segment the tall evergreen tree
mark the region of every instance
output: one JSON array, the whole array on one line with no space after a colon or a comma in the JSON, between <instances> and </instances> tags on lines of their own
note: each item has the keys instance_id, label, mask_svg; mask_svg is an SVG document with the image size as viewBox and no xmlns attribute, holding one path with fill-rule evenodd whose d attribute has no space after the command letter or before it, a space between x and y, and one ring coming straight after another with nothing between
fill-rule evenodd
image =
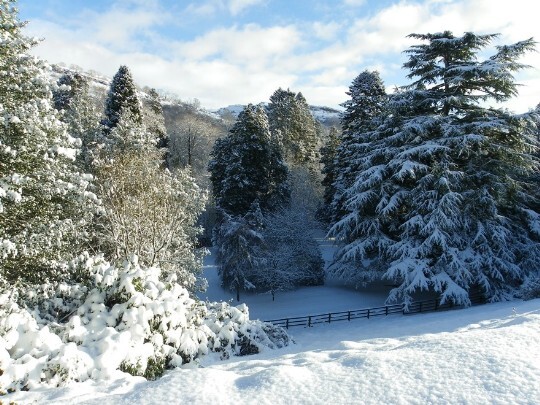
<instances>
[{"instance_id":1,"label":"tall evergreen tree","mask_svg":"<svg viewBox=\"0 0 540 405\"><path fill-rule=\"evenodd\" d=\"M289 90L284 90L280 88L274 92L270 98L270 102L267 108L270 128L273 137L282 144L284 152L285 158L289 164L298 165L310 166L314 168L318 160L318 139L317 124L310 111L305 97L300 93L297 94Z\"/></svg>"},{"instance_id":2,"label":"tall evergreen tree","mask_svg":"<svg viewBox=\"0 0 540 405\"><path fill-rule=\"evenodd\" d=\"M491 300L503 299L540 260L538 214L531 206L538 194L527 181L539 164L533 153L539 148L529 115L512 115L506 110L485 107L484 101L504 101L518 93L512 73L525 67L516 60L535 46L532 39L497 48L497 52L486 60L478 60L478 55L496 36L468 33L456 38L450 31L436 34L412 34L411 37L425 42L407 49L408 59L404 66L416 80L390 99L390 112L377 127L366 133L355 162L360 170L355 182L346 192L350 213L335 225L330 232L345 244L338 252L336 271L353 280L365 282L381 276L397 284L388 299L409 303L415 290L430 289L440 293L442 301L469 304L468 291L478 287Z\"/></svg>"},{"instance_id":3,"label":"tall evergreen tree","mask_svg":"<svg viewBox=\"0 0 540 405\"><path fill-rule=\"evenodd\" d=\"M333 200L329 210L330 219L333 224L341 219L348 211L345 206L346 197L345 192L353 183L358 171L356 164L359 147L366 142L365 134L376 125L374 119L383 113L387 99L385 88L378 71L365 71L359 74L352 82L347 93L351 98L342 104L345 109L341 118L342 130L342 139L337 151L334 164L335 178L334 182L328 191L334 193Z\"/></svg>"},{"instance_id":4,"label":"tall evergreen tree","mask_svg":"<svg viewBox=\"0 0 540 405\"><path fill-rule=\"evenodd\" d=\"M111 159L115 153L135 149L152 151L158 143L159 131L157 121L148 120L150 125L157 132L152 132L147 128L143 110L131 73L126 66L121 66L112 80L106 101L103 124L103 135L101 140L99 160L105 161Z\"/></svg>"},{"instance_id":5,"label":"tall evergreen tree","mask_svg":"<svg viewBox=\"0 0 540 405\"><path fill-rule=\"evenodd\" d=\"M222 281L222 286L236 292L236 300L240 301L240 292L255 289L254 279L258 269L264 265L264 241L260 232L262 225L262 214L256 202L245 215L231 216L224 211L221 222L214 233L214 242L217 247L216 262L219 266L218 271Z\"/></svg>"},{"instance_id":6,"label":"tall evergreen tree","mask_svg":"<svg viewBox=\"0 0 540 405\"><path fill-rule=\"evenodd\" d=\"M122 116L128 116L135 124L140 125L143 123L143 114L141 102L137 94L137 90L133 80L131 72L127 66L122 65L113 78L110 87L106 101L105 110L105 117L103 124L108 132L117 126Z\"/></svg>"},{"instance_id":7,"label":"tall evergreen tree","mask_svg":"<svg viewBox=\"0 0 540 405\"><path fill-rule=\"evenodd\" d=\"M341 135L336 127L331 127L328 138L324 146L320 149L321 157L320 161L323 165L322 172L324 176L322 183L324 187L323 206L319 216L326 222L330 222L332 217L331 212L332 203L336 193L335 183L338 175L338 163L337 154L341 141Z\"/></svg>"},{"instance_id":8,"label":"tall evergreen tree","mask_svg":"<svg viewBox=\"0 0 540 405\"><path fill-rule=\"evenodd\" d=\"M243 215L247 213L254 202L258 202L263 212L275 210L287 202L289 197L289 190L286 182L287 178L287 168L282 160L280 149L271 140L266 113L260 106L254 106L250 104L240 113L237 121L227 137L216 142L212 154L213 158L209 164L210 177L217 206L232 215Z\"/></svg>"},{"instance_id":9,"label":"tall evergreen tree","mask_svg":"<svg viewBox=\"0 0 540 405\"><path fill-rule=\"evenodd\" d=\"M37 43L21 34L24 23L19 22L13 0L0 0L0 117L2 124L0 128L0 282L41 282L56 278L67 278L65 263L83 250L89 238L87 227L97 206L95 196L87 190L92 177L80 173L74 162L80 141L68 135L52 106L53 102L44 63L27 53Z\"/></svg>"}]
</instances>

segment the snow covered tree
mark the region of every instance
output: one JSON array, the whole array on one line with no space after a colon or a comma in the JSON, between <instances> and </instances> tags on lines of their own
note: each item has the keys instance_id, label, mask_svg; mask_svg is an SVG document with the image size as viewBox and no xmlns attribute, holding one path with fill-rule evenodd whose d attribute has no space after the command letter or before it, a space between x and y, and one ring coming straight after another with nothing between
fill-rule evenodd
<instances>
[{"instance_id":1,"label":"snow covered tree","mask_svg":"<svg viewBox=\"0 0 540 405\"><path fill-rule=\"evenodd\" d=\"M103 135L100 142L97 160L107 160L112 158L115 154L134 149L152 151L159 143L159 137L162 136L159 121L156 116L159 109L155 102L153 106L154 110L151 114L155 119L148 122L151 128L147 128L142 106L130 70L122 65L112 80L106 101L103 124Z\"/></svg>"},{"instance_id":2,"label":"snow covered tree","mask_svg":"<svg viewBox=\"0 0 540 405\"><path fill-rule=\"evenodd\" d=\"M236 292L237 301L240 301L240 292L254 289L255 272L264 264L263 246L264 241L260 232L262 227L262 214L256 202L245 215L231 216L224 211L221 222L217 227L214 236L214 243L218 249L216 253L216 261L219 266L218 270L224 287Z\"/></svg>"},{"instance_id":3,"label":"snow covered tree","mask_svg":"<svg viewBox=\"0 0 540 405\"><path fill-rule=\"evenodd\" d=\"M364 142L357 146L356 164L359 169L355 183L346 190L348 214L330 230L343 244L336 257L335 272L359 283L383 277L397 284L390 294L389 301L401 300L408 305L415 290L430 289L441 294L441 302L452 301L458 304L469 304L468 292L478 287L489 300L503 300L540 261L538 213L531 208L538 195L537 188L527 182L538 167L538 143L530 114L516 115L504 110L484 106L486 101L504 101L518 93L512 74L524 67L517 59L535 46L531 39L506 46L498 46L493 56L479 61L478 55L496 36L468 33L456 38L450 31L433 34L412 34L410 37L426 42L408 49L409 60L403 65L416 80L391 98L388 114L373 128L363 135Z\"/></svg>"},{"instance_id":4,"label":"snow covered tree","mask_svg":"<svg viewBox=\"0 0 540 405\"><path fill-rule=\"evenodd\" d=\"M292 203L290 208L286 208L274 213L265 216L261 233L264 243L260 255L262 264L255 269L254 283L257 289L270 292L274 301L276 292L290 290L301 285L320 285L324 283L324 264L319 247L315 239L314 232L316 225L302 205L296 205Z\"/></svg>"},{"instance_id":5,"label":"snow covered tree","mask_svg":"<svg viewBox=\"0 0 540 405\"><path fill-rule=\"evenodd\" d=\"M286 182L287 178L287 168L283 162L279 147L272 143L266 114L260 106L254 106L250 104L240 113L237 121L227 137L216 141L212 153L213 158L209 164L210 178L217 207L232 215L245 215L249 210L253 203L257 202L263 212L275 210L287 203L289 198L289 190Z\"/></svg>"},{"instance_id":6,"label":"snow covered tree","mask_svg":"<svg viewBox=\"0 0 540 405\"><path fill-rule=\"evenodd\" d=\"M302 94L279 88L272 94L267 109L271 133L275 140L281 143L283 147L285 158L289 164L296 165L307 165L314 168L318 160L318 143L319 139L317 129L317 124L310 111L306 100Z\"/></svg>"},{"instance_id":7,"label":"snow covered tree","mask_svg":"<svg viewBox=\"0 0 540 405\"><path fill-rule=\"evenodd\" d=\"M58 87L53 93L54 105L57 110L61 112L61 120L68 125L68 133L82 140L81 152L78 156L78 160L84 170L90 172L93 170L92 161L92 153L99 143L101 136L100 120L101 116L91 98L89 91L89 84L87 78L79 73L69 71L61 76L57 83Z\"/></svg>"},{"instance_id":8,"label":"snow covered tree","mask_svg":"<svg viewBox=\"0 0 540 405\"><path fill-rule=\"evenodd\" d=\"M173 174L161 167L162 155L156 149L144 151L132 150L116 155L112 162L99 166L97 173L99 184L98 192L106 212L100 224L100 247L110 260L118 262L133 254L137 255L140 263L148 267L160 267L165 275L175 275L179 283L191 291L201 289L196 276L201 272L203 251L196 249L197 236L201 231L196 225L198 217L204 208L207 195L197 186L187 170L178 170Z\"/></svg>"},{"instance_id":9,"label":"snow covered tree","mask_svg":"<svg viewBox=\"0 0 540 405\"><path fill-rule=\"evenodd\" d=\"M0 0L0 132L0 283L31 282L42 282L52 279L67 278L65 263L86 247L89 239L87 229L97 206L95 195L89 191L91 176L80 173L74 162L81 140L71 137L66 131L66 127L59 120L53 106L52 95L44 63L27 53L37 42L23 36L21 31L24 24L19 22L13 0Z\"/></svg>"},{"instance_id":10,"label":"snow covered tree","mask_svg":"<svg viewBox=\"0 0 540 405\"><path fill-rule=\"evenodd\" d=\"M157 140L157 144L158 148L167 148L169 143L169 139L165 125L163 110L159 95L156 90L152 88L147 93L147 97L144 101L144 120L147 131L153 135Z\"/></svg>"},{"instance_id":11,"label":"snow covered tree","mask_svg":"<svg viewBox=\"0 0 540 405\"><path fill-rule=\"evenodd\" d=\"M201 186L208 186L208 173L207 168L213 146L216 140L226 132L223 128L218 126L211 120L197 113L187 115L181 119L175 120L171 127L171 132L169 150L169 163L171 168L182 168L189 167L193 175Z\"/></svg>"},{"instance_id":12,"label":"snow covered tree","mask_svg":"<svg viewBox=\"0 0 540 405\"><path fill-rule=\"evenodd\" d=\"M122 116L128 115L133 122L139 125L143 123L144 118L141 102L137 94L137 90L133 80L131 72L127 66L122 65L113 78L106 101L105 110L105 119L102 121L107 133L117 126Z\"/></svg>"},{"instance_id":13,"label":"snow covered tree","mask_svg":"<svg viewBox=\"0 0 540 405\"><path fill-rule=\"evenodd\" d=\"M332 216L331 213L331 207L336 193L335 184L338 175L337 170L338 164L337 157L337 153L341 140L341 135L335 127L331 127L330 130L327 141L320 151L321 155L320 163L323 164L322 172L323 176L322 184L324 188L323 205L318 216L325 222L329 222Z\"/></svg>"},{"instance_id":14,"label":"snow covered tree","mask_svg":"<svg viewBox=\"0 0 540 405\"><path fill-rule=\"evenodd\" d=\"M333 201L329 207L329 215L332 223L338 222L347 212L345 205L346 198L344 192L353 184L358 171L356 164L359 145L365 144L365 133L374 128L374 119L383 113L387 99L385 88L378 71L365 71L359 74L352 82L347 93L351 98L342 104L345 109L341 118L342 130L341 142L337 149L333 165L327 166L333 170L334 181L331 186L326 188L327 194L334 193L333 197L326 194L325 198Z\"/></svg>"}]
</instances>

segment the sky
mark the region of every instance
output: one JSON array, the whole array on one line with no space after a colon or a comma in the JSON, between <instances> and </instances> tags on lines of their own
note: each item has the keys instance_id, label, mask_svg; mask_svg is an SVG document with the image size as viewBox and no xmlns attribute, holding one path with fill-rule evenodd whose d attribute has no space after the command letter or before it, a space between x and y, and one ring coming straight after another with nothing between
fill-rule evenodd
<instances>
[{"instance_id":1,"label":"sky","mask_svg":"<svg viewBox=\"0 0 540 405\"><path fill-rule=\"evenodd\" d=\"M537 0L240 0L19 0L20 19L29 21L25 34L45 39L33 52L51 63L74 65L112 77L121 65L128 65L138 85L151 87L175 94L184 101L199 101L204 108L215 109L233 104L257 103L267 101L271 94L280 87L302 92L310 104L337 107L349 97L345 93L355 77L366 69L378 71L389 91L411 82L402 66L405 60L404 49L419 42L406 37L409 33L425 33L449 30L458 36L469 30L479 34L501 33L493 45L509 44L532 37L540 41ZM532 67L515 76L521 85L519 96L503 106L517 112L525 112L540 103L540 53L535 51L521 60ZM494 47L489 47L483 57L496 53Z\"/></svg>"}]
</instances>

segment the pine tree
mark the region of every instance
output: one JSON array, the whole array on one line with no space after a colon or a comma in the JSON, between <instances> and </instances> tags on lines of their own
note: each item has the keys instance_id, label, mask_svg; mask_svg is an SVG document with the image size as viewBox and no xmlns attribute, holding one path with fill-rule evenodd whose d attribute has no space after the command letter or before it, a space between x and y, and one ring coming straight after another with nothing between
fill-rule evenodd
<instances>
[{"instance_id":1,"label":"pine tree","mask_svg":"<svg viewBox=\"0 0 540 405\"><path fill-rule=\"evenodd\" d=\"M147 128L141 103L130 70L125 66L121 66L111 82L105 106L105 118L102 122L103 130L97 160L106 161L111 159L115 154L134 149L152 152L158 144L159 130L157 121L149 121L150 126L157 132L152 132ZM154 104L154 108L159 108ZM94 162L99 165L99 161Z\"/></svg>"},{"instance_id":2,"label":"pine tree","mask_svg":"<svg viewBox=\"0 0 540 405\"><path fill-rule=\"evenodd\" d=\"M219 266L218 270L224 287L236 292L236 300L240 301L240 292L255 289L254 279L257 271L265 262L263 251L264 241L260 232L262 225L262 213L257 203L254 203L245 215L232 216L224 212L221 223L217 226L214 236L214 244L218 247L216 255L216 262Z\"/></svg>"},{"instance_id":3,"label":"pine tree","mask_svg":"<svg viewBox=\"0 0 540 405\"><path fill-rule=\"evenodd\" d=\"M210 178L217 207L232 215L246 215L253 203L257 202L263 212L273 211L287 203L289 196L289 192L287 184L287 168L282 160L280 149L271 142L266 113L260 106L254 106L250 104L240 113L237 121L226 138L217 141L212 152L213 158L209 164Z\"/></svg>"},{"instance_id":4,"label":"pine tree","mask_svg":"<svg viewBox=\"0 0 540 405\"><path fill-rule=\"evenodd\" d=\"M138 125L142 124L144 119L141 102L137 94L137 90L133 80L131 72L127 66L122 65L113 78L110 87L106 101L105 112L105 117L103 124L108 132L115 128L123 116L129 116L131 121Z\"/></svg>"},{"instance_id":5,"label":"pine tree","mask_svg":"<svg viewBox=\"0 0 540 405\"><path fill-rule=\"evenodd\" d=\"M322 184L324 188L323 205L322 209L320 210L319 217L326 222L330 222L332 217L331 213L332 205L336 192L335 184L338 174L337 166L338 167L337 153L341 142L341 135L335 127L331 127L330 130L327 141L320 151L321 155L320 163L323 163L322 173L324 177L322 181Z\"/></svg>"},{"instance_id":6,"label":"pine tree","mask_svg":"<svg viewBox=\"0 0 540 405\"><path fill-rule=\"evenodd\" d=\"M92 177L79 172L74 162L81 141L70 136L52 108L53 101L44 63L28 54L36 42L23 36L21 32L24 24L18 21L14 1L0 0L0 118L2 122L0 130L0 282L35 282L70 277L65 272L65 263L83 250L89 239L87 228L97 207L95 195L88 191Z\"/></svg>"},{"instance_id":7,"label":"pine tree","mask_svg":"<svg viewBox=\"0 0 540 405\"><path fill-rule=\"evenodd\" d=\"M359 169L355 184L346 189L348 213L330 232L344 243L337 256L336 272L356 281L369 281L381 276L399 285L390 294L389 300L400 300L409 304L415 291L429 288L441 294L441 302L452 301L458 304L469 304L468 292L478 287L490 300L504 299L540 260L538 214L532 207L539 193L527 181L539 165L534 155L539 144L529 115L514 115L506 110L484 107L485 100L504 101L518 93L512 73L525 67L516 60L535 46L532 39L497 48L497 52L488 59L478 61L478 55L496 36L468 33L456 38L450 31L436 34L411 34L412 38L426 42L408 49L409 60L403 65L416 80L391 98L388 114L370 131L364 134L364 143L359 147L355 163Z\"/></svg>"},{"instance_id":8,"label":"pine tree","mask_svg":"<svg viewBox=\"0 0 540 405\"><path fill-rule=\"evenodd\" d=\"M342 130L342 139L336 154L334 171L335 175L334 183L327 190L334 193L333 200L329 210L331 222L335 223L348 213L345 203L347 197L344 192L353 184L358 171L356 165L358 150L365 141L365 133L371 130L376 125L374 119L383 113L387 99L385 88L378 72L366 70L359 74L353 81L347 93L351 99L342 104L345 109L341 118Z\"/></svg>"},{"instance_id":9,"label":"pine tree","mask_svg":"<svg viewBox=\"0 0 540 405\"><path fill-rule=\"evenodd\" d=\"M271 132L274 139L282 144L286 161L291 165L299 165L308 166L314 169L318 160L318 141L319 141L317 124L310 111L306 100L302 94L279 88L274 92L270 98L270 102L267 108Z\"/></svg>"}]
</instances>

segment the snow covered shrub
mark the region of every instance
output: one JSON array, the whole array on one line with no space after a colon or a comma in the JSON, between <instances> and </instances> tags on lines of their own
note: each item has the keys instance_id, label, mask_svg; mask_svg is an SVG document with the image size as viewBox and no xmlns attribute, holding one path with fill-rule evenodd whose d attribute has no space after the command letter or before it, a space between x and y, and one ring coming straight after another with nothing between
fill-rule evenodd
<instances>
[{"instance_id":1,"label":"snow covered shrub","mask_svg":"<svg viewBox=\"0 0 540 405\"><path fill-rule=\"evenodd\" d=\"M0 392L35 388L39 385L61 386L73 381L97 380L109 378L122 371L152 379L158 378L165 370L181 366L211 352L220 352L222 358L259 352L263 347L278 348L288 344L289 340L284 330L256 321L250 321L247 306L232 307L224 303L204 303L190 298L188 291L177 283L174 275L163 282L160 269L141 266L135 255L118 268L101 258L82 254L77 264L89 270L85 284L48 286L21 294L14 292L0 294ZM24 307L16 302L22 298L30 304ZM36 298L42 292L50 293L46 298Z\"/></svg>"}]
</instances>

